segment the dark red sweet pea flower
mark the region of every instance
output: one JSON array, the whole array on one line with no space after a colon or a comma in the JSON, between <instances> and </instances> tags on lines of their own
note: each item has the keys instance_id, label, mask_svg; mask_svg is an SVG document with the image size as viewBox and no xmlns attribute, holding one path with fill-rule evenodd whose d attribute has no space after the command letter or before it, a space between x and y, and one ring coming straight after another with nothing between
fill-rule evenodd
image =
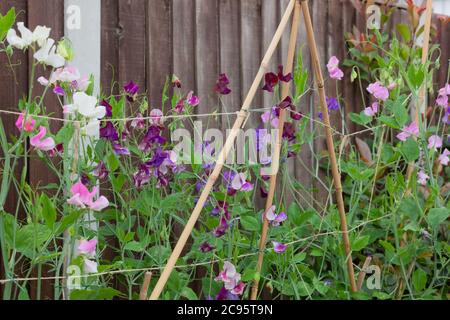
<instances>
[{"instance_id":1,"label":"dark red sweet pea flower","mask_svg":"<svg viewBox=\"0 0 450 320\"><path fill-rule=\"evenodd\" d=\"M104 162L102 161L100 161L100 162L92 172L92 175L96 177L101 180L106 178L107 177L109 173Z\"/></svg>"},{"instance_id":2,"label":"dark red sweet pea flower","mask_svg":"<svg viewBox=\"0 0 450 320\"><path fill-rule=\"evenodd\" d=\"M279 79L277 75L271 72L270 73L266 73L265 78L265 86L261 89L272 93L273 92L273 88L278 84Z\"/></svg>"},{"instance_id":3,"label":"dark red sweet pea flower","mask_svg":"<svg viewBox=\"0 0 450 320\"><path fill-rule=\"evenodd\" d=\"M295 132L295 127L292 123L288 122L286 122L283 129L283 138L289 141L291 141L295 140L295 136L296 130Z\"/></svg>"},{"instance_id":4,"label":"dark red sweet pea flower","mask_svg":"<svg viewBox=\"0 0 450 320\"><path fill-rule=\"evenodd\" d=\"M278 108L283 109L292 108L292 98L289 96L288 95L285 99L278 104Z\"/></svg>"},{"instance_id":5,"label":"dark red sweet pea flower","mask_svg":"<svg viewBox=\"0 0 450 320\"><path fill-rule=\"evenodd\" d=\"M291 73L289 73L285 75L283 73L283 66L281 65L279 65L278 70L278 79L283 82L287 82L286 83L290 82L293 78Z\"/></svg>"},{"instance_id":6,"label":"dark red sweet pea flower","mask_svg":"<svg viewBox=\"0 0 450 320\"><path fill-rule=\"evenodd\" d=\"M228 223L225 217L223 215L220 219L220 223L218 227L213 230L213 235L218 238L222 237L225 234L229 227Z\"/></svg>"},{"instance_id":7,"label":"dark red sweet pea flower","mask_svg":"<svg viewBox=\"0 0 450 320\"><path fill-rule=\"evenodd\" d=\"M210 252L216 248L210 244L206 241L202 243L199 248L202 253L205 253Z\"/></svg>"},{"instance_id":8,"label":"dark red sweet pea flower","mask_svg":"<svg viewBox=\"0 0 450 320\"><path fill-rule=\"evenodd\" d=\"M298 120L302 119L303 115L301 112L297 112L294 105L292 105L291 108L292 111L291 111L290 115L293 120Z\"/></svg>"},{"instance_id":9,"label":"dark red sweet pea flower","mask_svg":"<svg viewBox=\"0 0 450 320\"><path fill-rule=\"evenodd\" d=\"M230 82L226 74L225 73L221 73L223 74L220 74L216 84L216 89L215 87L216 92L222 95L227 95L231 93L231 89L228 88L228 86L230 83Z\"/></svg>"},{"instance_id":10,"label":"dark red sweet pea flower","mask_svg":"<svg viewBox=\"0 0 450 320\"><path fill-rule=\"evenodd\" d=\"M179 78L177 76L173 75L172 80L172 87L175 88L181 88L182 86L181 82Z\"/></svg>"}]
</instances>

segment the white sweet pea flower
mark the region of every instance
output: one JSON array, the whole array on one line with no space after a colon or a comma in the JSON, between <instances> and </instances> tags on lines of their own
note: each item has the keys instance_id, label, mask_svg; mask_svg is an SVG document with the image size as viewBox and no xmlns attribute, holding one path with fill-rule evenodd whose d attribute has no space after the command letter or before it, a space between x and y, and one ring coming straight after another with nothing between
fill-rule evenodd
<instances>
[{"instance_id":1,"label":"white sweet pea flower","mask_svg":"<svg viewBox=\"0 0 450 320\"><path fill-rule=\"evenodd\" d=\"M45 44L50 35L51 28L49 28L45 26L37 26L33 32L32 37L32 41L35 42L41 47Z\"/></svg>"},{"instance_id":2,"label":"white sweet pea flower","mask_svg":"<svg viewBox=\"0 0 450 320\"><path fill-rule=\"evenodd\" d=\"M73 99L74 103L66 107L69 112L77 112L87 118L92 119L102 119L106 114L106 108L103 106L98 106L98 101L96 97L90 96L83 92L78 92L74 94Z\"/></svg>"},{"instance_id":3,"label":"white sweet pea flower","mask_svg":"<svg viewBox=\"0 0 450 320\"><path fill-rule=\"evenodd\" d=\"M100 134L100 121L98 120L91 120L87 125L82 128L81 129L81 133L82 135L94 138L98 138Z\"/></svg>"},{"instance_id":4,"label":"white sweet pea flower","mask_svg":"<svg viewBox=\"0 0 450 320\"><path fill-rule=\"evenodd\" d=\"M34 54L34 58L40 62L53 67L54 68L58 68L64 66L65 62L64 58L54 52L56 52L56 46L54 46L55 42L53 39L49 38L43 46Z\"/></svg>"},{"instance_id":5,"label":"white sweet pea flower","mask_svg":"<svg viewBox=\"0 0 450 320\"><path fill-rule=\"evenodd\" d=\"M26 48L32 44L33 40L33 34L29 29L25 27L23 22L18 22L17 25L18 29L21 33L21 37L19 37L14 29L10 29L7 34L7 40L10 45L16 48L21 50Z\"/></svg>"}]
</instances>

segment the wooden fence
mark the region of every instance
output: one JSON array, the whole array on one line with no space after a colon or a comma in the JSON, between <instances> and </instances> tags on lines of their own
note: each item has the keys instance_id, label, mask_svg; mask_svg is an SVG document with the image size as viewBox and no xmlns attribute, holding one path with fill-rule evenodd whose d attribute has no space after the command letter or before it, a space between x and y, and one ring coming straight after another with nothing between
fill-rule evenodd
<instances>
[{"instance_id":1,"label":"wooden fence","mask_svg":"<svg viewBox=\"0 0 450 320\"><path fill-rule=\"evenodd\" d=\"M197 113L208 113L219 104L213 88L219 73L226 72L231 80L232 93L223 100L228 112L238 110L259 67L262 56L270 41L289 0L101 0L101 85L104 93L115 92L127 82L133 79L148 94L150 105L155 108L161 108L162 91L167 75L176 74L181 80L185 89L193 89L199 95L201 102ZM360 0L311 0L310 4L318 47L323 68L331 56L335 55L342 61L346 56L345 33L350 32L354 26L365 31L365 17L351 4ZM52 27L52 38L64 36L64 0L31 1L23 0L6 0L0 2L0 11L3 15L12 6L21 11L18 21L24 21L31 29L38 24ZM16 80L8 68L5 56L0 56L0 106L15 111L19 100L30 88L28 62L32 58L17 51L12 62L19 65L15 68ZM444 20L434 17L433 22L438 31L435 41L441 44L442 54L442 71L436 78L436 83L444 84L448 65L450 29ZM54 180L40 161L31 158L22 160L20 165L27 165L29 173L27 179L31 186L48 184ZM346 69L346 79L339 84L346 103L345 112L360 111L362 104L359 90L348 80L350 71ZM270 66L273 70L285 60L289 34L285 34ZM316 97L308 96L302 100L301 111L317 115L318 109ZM310 67L309 51L306 45L306 33L302 23L297 44L302 47L305 66ZM292 163L290 170L297 179L307 187L313 184L311 177L302 173L300 165ZM62 111L55 98L46 97L46 109L57 117L62 117ZM1 115L9 136L16 134L14 125L15 116ZM260 93L254 100L253 106L271 106L271 96ZM5 209L9 212L14 212L17 203L17 194L11 191ZM407 12L399 9L394 15L392 24L407 20ZM301 157L304 163L313 166L311 151L303 149ZM316 153L325 148L324 139L320 137L313 143ZM329 96L337 95L335 85L327 84L326 89ZM340 114L332 117L333 125L341 127ZM247 126L257 126L259 120L253 116ZM52 123L52 132L57 131L58 123ZM44 291L45 295L51 297L51 289ZM31 282L31 295L36 290ZM113 78L117 84L111 88ZM216 123L225 127L225 123Z\"/></svg>"}]
</instances>

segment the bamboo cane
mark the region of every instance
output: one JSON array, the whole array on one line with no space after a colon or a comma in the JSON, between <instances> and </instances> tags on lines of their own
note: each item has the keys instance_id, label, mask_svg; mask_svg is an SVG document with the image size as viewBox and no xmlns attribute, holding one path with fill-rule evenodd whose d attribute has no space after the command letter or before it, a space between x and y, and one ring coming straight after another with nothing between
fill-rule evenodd
<instances>
[{"instance_id":1,"label":"bamboo cane","mask_svg":"<svg viewBox=\"0 0 450 320\"><path fill-rule=\"evenodd\" d=\"M357 286L358 290L361 290L366 274L366 271L369 266L373 257L369 256L365 259L365 261L358 276Z\"/></svg>"},{"instance_id":2,"label":"bamboo cane","mask_svg":"<svg viewBox=\"0 0 450 320\"><path fill-rule=\"evenodd\" d=\"M224 146L219 155L214 169L206 184L196 205L166 265L149 299L152 300L157 300L162 292L190 235L213 186L215 182L218 178L229 153L233 146L238 133L248 115L248 110L255 95L258 89L262 79L267 69L268 64L276 49L294 8L295 0L291 0L283 16L276 32L262 62L258 72L245 100L231 131L229 136L226 141Z\"/></svg>"},{"instance_id":3,"label":"bamboo cane","mask_svg":"<svg viewBox=\"0 0 450 320\"><path fill-rule=\"evenodd\" d=\"M278 129L276 140L275 150L272 161L273 168L272 169L272 174L270 178L269 191L266 203L264 215L262 231L259 246L259 251L256 269L257 275L261 272L264 256L264 251L266 247L267 236L269 227L269 222L266 217L266 212L272 207L275 191L277 179L277 175L279 168L279 163L285 119L286 110L282 109L279 116ZM295 5L288 51L287 60L285 67L286 73L291 73L293 69L299 22L301 7L299 2L297 1ZM251 300L256 300L258 292L259 281L259 277L254 279L251 294ZM282 99L285 99L289 95L290 83L284 83L282 87Z\"/></svg>"},{"instance_id":4,"label":"bamboo cane","mask_svg":"<svg viewBox=\"0 0 450 320\"><path fill-rule=\"evenodd\" d=\"M152 276L152 272L146 272L144 278L143 284L140 291L140 300L147 300L148 289L149 287Z\"/></svg>"},{"instance_id":5,"label":"bamboo cane","mask_svg":"<svg viewBox=\"0 0 450 320\"><path fill-rule=\"evenodd\" d=\"M351 290L356 293L357 287L355 279L353 264L351 256L351 250L348 232L345 209L342 192L341 177L338 167L335 151L329 116L327 108L323 77L320 65L318 53L309 9L307 0L301 0L301 4L305 22L308 42L311 54L311 58L315 74L316 84L318 89L326 136L326 140L330 159L331 168L336 194L336 200L340 218L341 228L347 264L348 273Z\"/></svg>"}]
</instances>

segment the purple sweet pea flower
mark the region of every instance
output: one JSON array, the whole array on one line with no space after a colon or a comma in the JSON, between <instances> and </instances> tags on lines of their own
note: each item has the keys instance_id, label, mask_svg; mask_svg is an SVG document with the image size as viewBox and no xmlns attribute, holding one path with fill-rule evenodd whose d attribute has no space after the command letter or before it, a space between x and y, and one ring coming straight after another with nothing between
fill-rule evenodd
<instances>
[{"instance_id":1,"label":"purple sweet pea flower","mask_svg":"<svg viewBox=\"0 0 450 320\"><path fill-rule=\"evenodd\" d=\"M210 244L206 241L202 243L199 248L202 253L207 253L212 251L216 248Z\"/></svg>"},{"instance_id":2,"label":"purple sweet pea flower","mask_svg":"<svg viewBox=\"0 0 450 320\"><path fill-rule=\"evenodd\" d=\"M65 92L63 88L58 85L56 85L53 90L53 91L56 95L63 96L65 95Z\"/></svg>"},{"instance_id":3,"label":"purple sweet pea flower","mask_svg":"<svg viewBox=\"0 0 450 320\"><path fill-rule=\"evenodd\" d=\"M119 140L119 135L114 126L110 121L106 121L104 127L100 128L100 137L104 139L109 141L114 142Z\"/></svg>"},{"instance_id":4,"label":"purple sweet pea flower","mask_svg":"<svg viewBox=\"0 0 450 320\"><path fill-rule=\"evenodd\" d=\"M114 153L117 155L130 155L130 152L128 148L124 147L117 143L113 143L112 145Z\"/></svg>"},{"instance_id":5,"label":"purple sweet pea flower","mask_svg":"<svg viewBox=\"0 0 450 320\"><path fill-rule=\"evenodd\" d=\"M100 161L100 163L94 169L92 173L92 175L98 178L99 179L105 179L108 175L109 173L104 162L102 161Z\"/></svg>"},{"instance_id":6,"label":"purple sweet pea flower","mask_svg":"<svg viewBox=\"0 0 450 320\"><path fill-rule=\"evenodd\" d=\"M219 226L214 229L213 231L213 235L218 238L222 237L225 234L229 227L229 225L225 217L223 215L220 219L220 221Z\"/></svg>"},{"instance_id":7,"label":"purple sweet pea flower","mask_svg":"<svg viewBox=\"0 0 450 320\"><path fill-rule=\"evenodd\" d=\"M133 175L134 184L136 188L140 188L145 185L150 181L152 172L151 168L147 165L145 164L141 164L138 171Z\"/></svg>"},{"instance_id":8,"label":"purple sweet pea flower","mask_svg":"<svg viewBox=\"0 0 450 320\"><path fill-rule=\"evenodd\" d=\"M285 245L285 244L273 241L272 243L274 248L274 251L277 253L284 253L286 251L287 247L287 245Z\"/></svg>"},{"instance_id":9,"label":"purple sweet pea flower","mask_svg":"<svg viewBox=\"0 0 450 320\"><path fill-rule=\"evenodd\" d=\"M166 139L160 135L161 133L161 128L160 128L156 126L150 126L150 127L145 136L139 145L139 150L146 152L150 151L152 145L156 143L161 145L165 143Z\"/></svg>"},{"instance_id":10,"label":"purple sweet pea flower","mask_svg":"<svg viewBox=\"0 0 450 320\"><path fill-rule=\"evenodd\" d=\"M100 107L101 106L105 107L106 113L106 118L111 118L113 114L112 113L112 107L109 103L108 101L104 100L103 99L100 103Z\"/></svg>"},{"instance_id":11,"label":"purple sweet pea flower","mask_svg":"<svg viewBox=\"0 0 450 320\"><path fill-rule=\"evenodd\" d=\"M329 111L339 110L340 106L339 107L339 103L337 99L333 97L329 98L330 97L326 97L326 101L327 105Z\"/></svg>"},{"instance_id":12,"label":"purple sweet pea flower","mask_svg":"<svg viewBox=\"0 0 450 320\"><path fill-rule=\"evenodd\" d=\"M269 221L272 226L276 227L278 226L287 219L287 216L285 212L282 212L278 214L275 213L275 206L273 206L267 210L266 215L265 215L267 220Z\"/></svg>"},{"instance_id":13,"label":"purple sweet pea flower","mask_svg":"<svg viewBox=\"0 0 450 320\"><path fill-rule=\"evenodd\" d=\"M216 92L222 95L227 95L231 93L231 91L228 87L228 86L230 83L230 82L226 74L224 73L222 74L220 74L216 84L216 89L215 87Z\"/></svg>"},{"instance_id":14,"label":"purple sweet pea flower","mask_svg":"<svg viewBox=\"0 0 450 320\"><path fill-rule=\"evenodd\" d=\"M135 83L132 81L129 82L129 83L124 86L124 89L127 94L127 100L130 102L134 102L135 100L136 94L137 94L139 90L139 86Z\"/></svg>"}]
</instances>

